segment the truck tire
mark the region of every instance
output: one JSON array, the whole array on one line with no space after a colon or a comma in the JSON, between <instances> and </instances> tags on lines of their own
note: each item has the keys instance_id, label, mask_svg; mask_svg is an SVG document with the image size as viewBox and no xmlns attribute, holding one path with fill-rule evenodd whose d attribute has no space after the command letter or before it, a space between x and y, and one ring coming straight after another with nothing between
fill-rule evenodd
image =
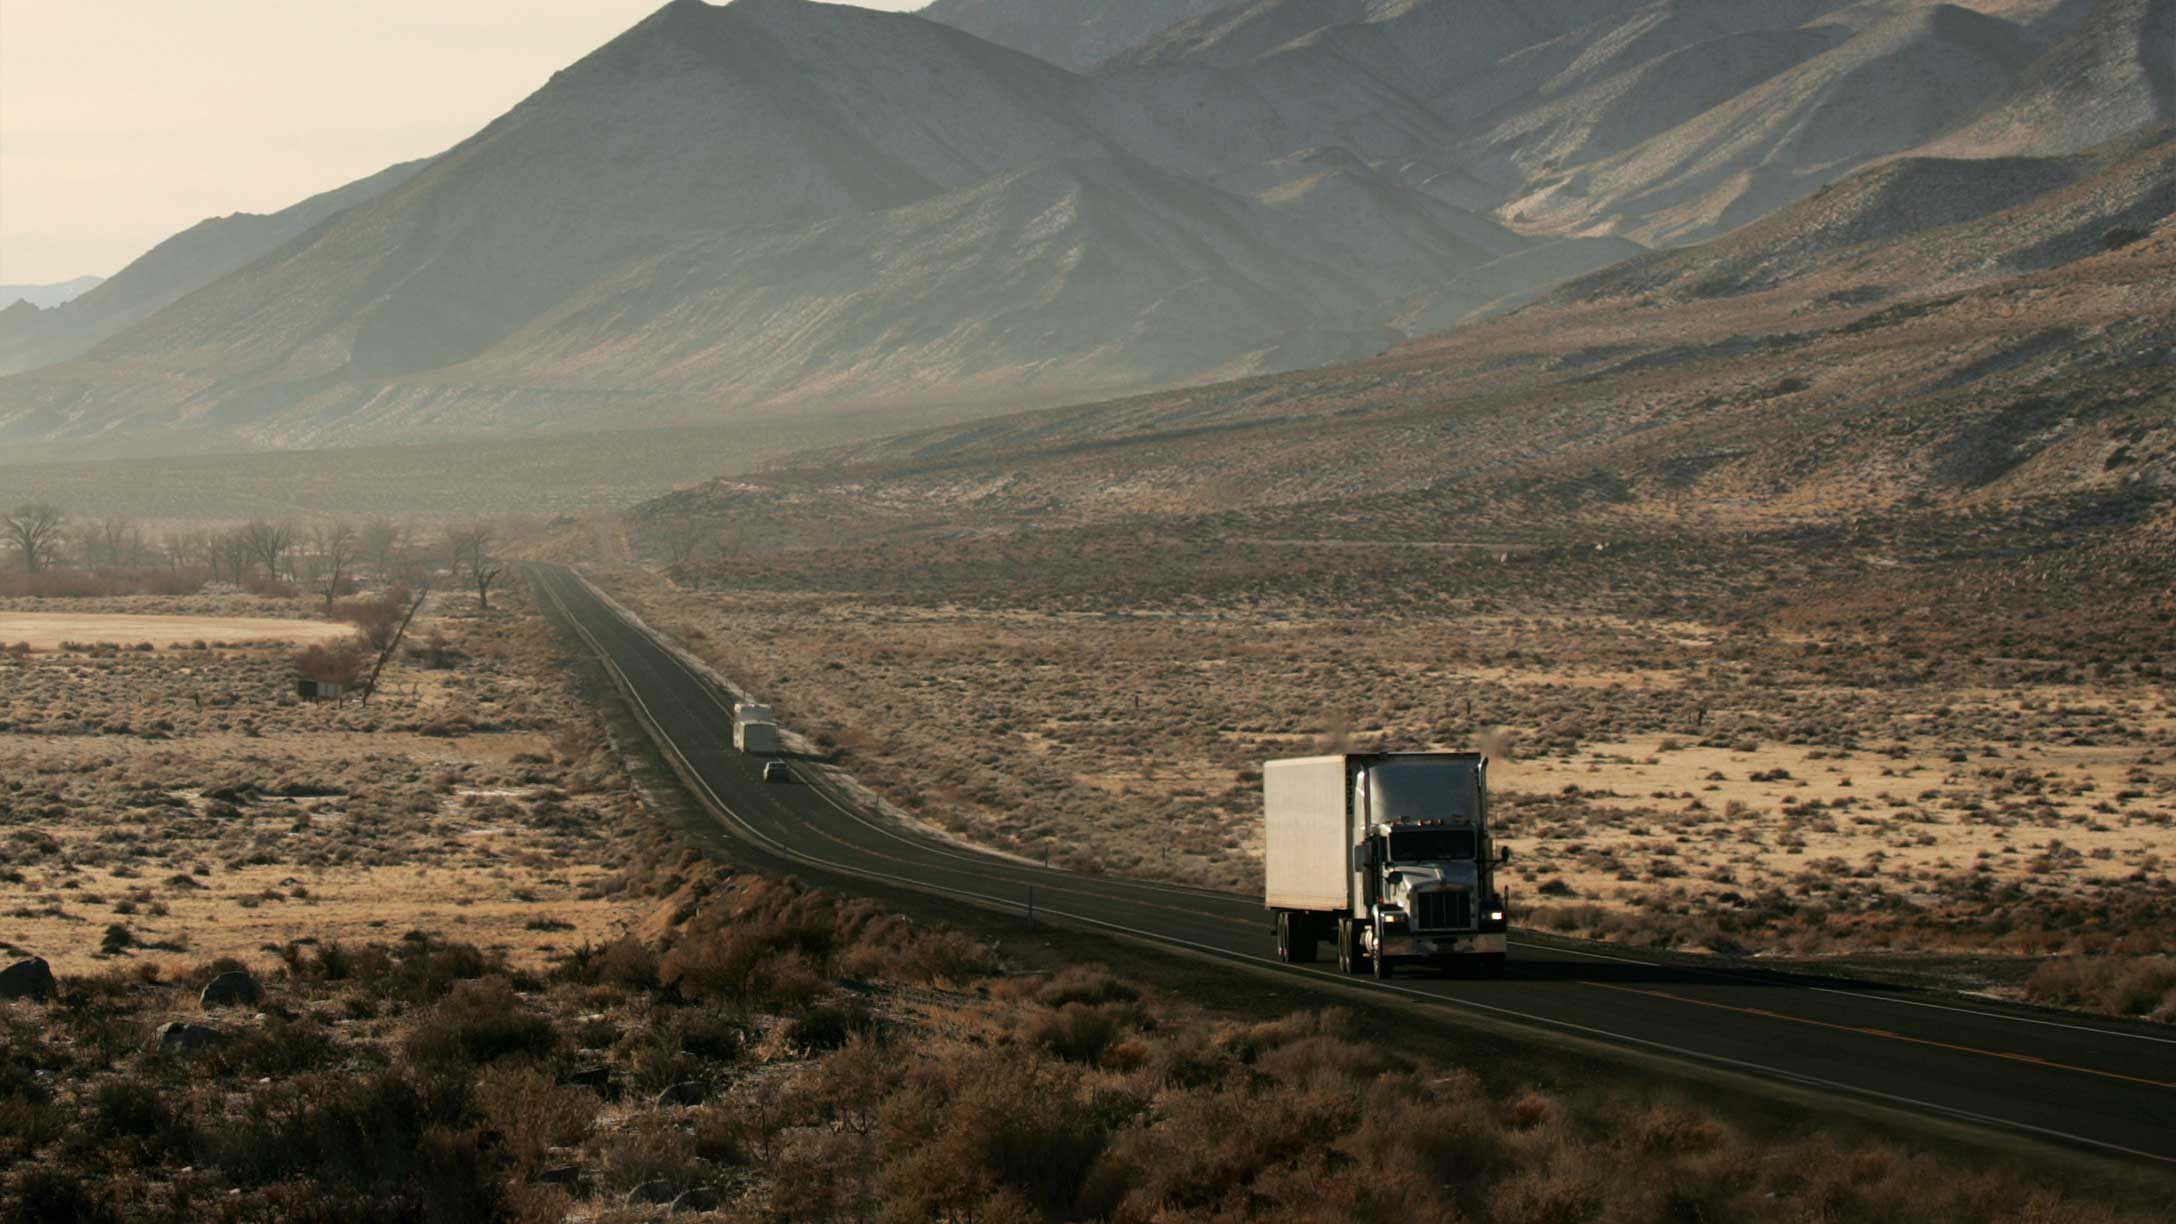
<instances>
[{"instance_id":1,"label":"truck tire","mask_svg":"<svg viewBox=\"0 0 2176 1224\"><path fill-rule=\"evenodd\" d=\"M1386 980L1393 976L1393 963L1389 957L1379 955L1370 958L1370 967L1373 977L1379 981Z\"/></svg>"},{"instance_id":2,"label":"truck tire","mask_svg":"<svg viewBox=\"0 0 2176 1224\"><path fill-rule=\"evenodd\" d=\"M1295 926L1295 915L1290 911L1277 911L1275 923L1276 953L1278 962L1288 964L1295 963L1296 958L1294 930Z\"/></svg>"},{"instance_id":3,"label":"truck tire","mask_svg":"<svg viewBox=\"0 0 2176 1224\"><path fill-rule=\"evenodd\" d=\"M1357 975L1365 970L1366 957L1360 951L1358 945L1358 927L1349 916L1342 916L1338 919L1337 934L1337 946L1338 968L1342 974Z\"/></svg>"}]
</instances>

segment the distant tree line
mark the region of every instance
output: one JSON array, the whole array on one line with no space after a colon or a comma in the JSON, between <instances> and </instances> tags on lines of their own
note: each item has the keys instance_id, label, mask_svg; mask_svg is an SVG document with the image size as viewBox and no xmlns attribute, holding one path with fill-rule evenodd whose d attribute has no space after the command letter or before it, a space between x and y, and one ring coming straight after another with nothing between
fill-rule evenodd
<instances>
[{"instance_id":1,"label":"distant tree line","mask_svg":"<svg viewBox=\"0 0 2176 1224\"><path fill-rule=\"evenodd\" d=\"M216 582L266 592L290 587L322 599L329 614L337 600L355 593L366 578L381 587L425 585L439 572L450 573L452 582L475 593L484 608L503 574L502 533L490 524L472 522L432 529L382 516L358 524L337 519L309 523L258 518L223 528L173 528L154 531L127 515L78 520L46 502L26 502L0 515L0 561L10 573L27 576L70 574L138 581L138 587L174 592Z\"/></svg>"}]
</instances>

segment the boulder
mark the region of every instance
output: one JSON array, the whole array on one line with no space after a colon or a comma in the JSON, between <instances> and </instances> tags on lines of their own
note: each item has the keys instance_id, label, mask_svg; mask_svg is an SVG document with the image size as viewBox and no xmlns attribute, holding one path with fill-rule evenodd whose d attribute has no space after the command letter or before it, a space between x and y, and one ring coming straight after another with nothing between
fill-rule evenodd
<instances>
[{"instance_id":1,"label":"boulder","mask_svg":"<svg viewBox=\"0 0 2176 1224\"><path fill-rule=\"evenodd\" d=\"M158 1049L161 1054L174 1053L191 1053L216 1048L227 1040L226 1034L218 1029L182 1021L172 1021L158 1028Z\"/></svg>"},{"instance_id":2,"label":"boulder","mask_svg":"<svg viewBox=\"0 0 2176 1224\"><path fill-rule=\"evenodd\" d=\"M701 1105L707 1097L707 1089L700 1083L693 1081L684 1081L674 1084L662 1091L656 1099L656 1105L661 1108L672 1107L687 1107Z\"/></svg>"},{"instance_id":3,"label":"boulder","mask_svg":"<svg viewBox=\"0 0 2176 1224\"><path fill-rule=\"evenodd\" d=\"M57 985L47 960L34 956L16 962L0 972L0 1000L49 1000L57 994Z\"/></svg>"},{"instance_id":4,"label":"boulder","mask_svg":"<svg viewBox=\"0 0 2176 1224\"><path fill-rule=\"evenodd\" d=\"M721 1199L717 1192L707 1187L696 1187L688 1190L673 1200L670 1208L671 1214L676 1215L714 1211L721 1207Z\"/></svg>"},{"instance_id":5,"label":"boulder","mask_svg":"<svg viewBox=\"0 0 2176 1224\"><path fill-rule=\"evenodd\" d=\"M200 1006L206 1009L229 1006L254 1006L262 1001L263 993L259 984L248 971L236 970L219 974L210 981L200 994Z\"/></svg>"}]
</instances>

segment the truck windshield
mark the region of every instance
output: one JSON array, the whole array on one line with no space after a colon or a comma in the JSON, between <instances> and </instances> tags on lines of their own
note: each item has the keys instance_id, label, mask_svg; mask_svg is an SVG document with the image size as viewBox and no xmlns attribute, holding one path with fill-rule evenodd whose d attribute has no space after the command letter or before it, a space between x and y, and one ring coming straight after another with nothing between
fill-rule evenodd
<instances>
[{"instance_id":1,"label":"truck windshield","mask_svg":"<svg viewBox=\"0 0 2176 1224\"><path fill-rule=\"evenodd\" d=\"M1394 862L1422 862L1456 860L1473 860L1476 856L1476 833L1467 829L1423 829L1419 830L1393 830L1389 835L1389 861Z\"/></svg>"}]
</instances>

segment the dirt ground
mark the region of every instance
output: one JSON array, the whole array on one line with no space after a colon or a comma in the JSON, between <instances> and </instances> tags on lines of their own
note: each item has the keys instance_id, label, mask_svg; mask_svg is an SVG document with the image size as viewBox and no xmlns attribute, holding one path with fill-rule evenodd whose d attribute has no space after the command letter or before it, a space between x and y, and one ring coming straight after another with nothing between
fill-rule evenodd
<instances>
[{"instance_id":1,"label":"dirt ground","mask_svg":"<svg viewBox=\"0 0 2176 1224\"><path fill-rule=\"evenodd\" d=\"M331 641L353 633L348 625L317 621L255 617L219 617L81 613L58 610L51 612L0 611L0 643L26 642L35 650L56 650L65 642L134 645L147 642L159 648L199 641L237 643Z\"/></svg>"},{"instance_id":2,"label":"dirt ground","mask_svg":"<svg viewBox=\"0 0 2176 1224\"><path fill-rule=\"evenodd\" d=\"M88 973L131 961L194 965L224 956L261 964L292 942L383 941L423 929L499 952L519 966L616 935L623 910L594 895L615 861L615 828L635 802L613 774L592 715L567 690L548 631L512 590L486 615L458 596L434 597L372 702L308 703L294 696L289 643L347 635L349 626L299 619L82 613L61 600L50 610L0 612L0 639L33 642L30 652L0 652L0 953L44 956L59 973Z\"/></svg>"}]
</instances>

